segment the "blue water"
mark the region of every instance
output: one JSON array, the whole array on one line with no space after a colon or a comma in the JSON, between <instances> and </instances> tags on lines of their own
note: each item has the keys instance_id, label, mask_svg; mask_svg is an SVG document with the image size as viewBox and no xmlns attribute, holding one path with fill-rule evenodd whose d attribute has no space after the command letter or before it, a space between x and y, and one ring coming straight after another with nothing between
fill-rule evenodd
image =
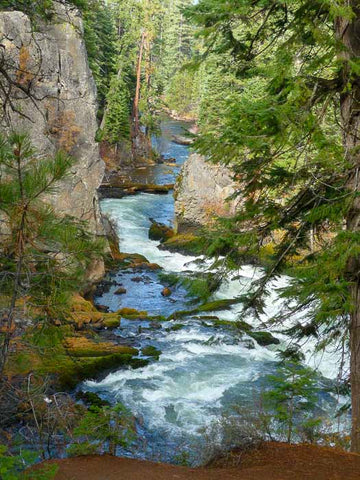
<instances>
[{"instance_id":1,"label":"blue water","mask_svg":"<svg viewBox=\"0 0 360 480\"><path fill-rule=\"evenodd\" d=\"M127 339L140 348L150 345L157 347L162 353L158 361L151 360L148 366L135 370L130 369L113 372L101 381L87 381L85 387L114 402L122 402L132 411L137 420L139 440L131 451L120 451L117 453L154 460L173 461L185 450L194 464L200 458L199 445L202 450L206 442L204 432L234 406L249 409L253 408L255 398L263 388L265 376L274 372L278 363L277 350L285 347L287 339L282 333L277 335L282 342L280 346L262 347L245 336L237 336L225 327L215 329L210 319L194 315L178 321L162 322L159 330L147 321L122 320L120 328L115 332L119 337ZM129 253L140 253L150 261L160 265L164 272L190 276L204 268L194 257L171 253L158 248L159 244L148 239L150 217L163 223L172 224L174 215L174 199L170 192L166 195L141 194L120 199L107 199L102 201L102 208L116 223L120 238L121 251ZM160 294L166 283L160 279L157 272L136 272L129 270L112 273L111 278L115 283L108 292L97 299L98 303L106 305L114 312L124 307L146 310L149 314L168 316L174 311L188 308L190 299L183 287L173 288L172 295L166 299ZM163 136L155 143L165 158L176 158L178 164L173 167L165 165L133 170L132 178L140 182L145 180L151 183L172 183L189 153L188 147L174 144L171 140L173 134L182 134L183 125L173 121L163 122ZM321 356L313 355L313 345L302 346L309 365L319 368L323 376L318 380L328 385L337 372L338 358L330 351ZM224 280L214 298L232 298L245 291L250 281L258 273L251 267L243 267L236 278ZM333 411L337 400L332 394L322 392L318 399L318 412ZM221 319L234 320L241 318L241 306L234 306L230 310L206 315L215 315ZM268 316L275 312L277 302L275 292L269 300ZM128 290L124 296L113 293L121 284ZM170 329L178 322L185 326L176 332Z\"/></svg>"}]
</instances>

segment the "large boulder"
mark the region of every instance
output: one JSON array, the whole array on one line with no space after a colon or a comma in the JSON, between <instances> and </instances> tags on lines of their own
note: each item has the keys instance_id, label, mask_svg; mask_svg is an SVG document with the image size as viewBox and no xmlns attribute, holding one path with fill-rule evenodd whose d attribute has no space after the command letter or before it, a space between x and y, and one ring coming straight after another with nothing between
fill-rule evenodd
<instances>
[{"instance_id":1,"label":"large boulder","mask_svg":"<svg viewBox=\"0 0 360 480\"><path fill-rule=\"evenodd\" d=\"M0 69L0 97L3 114L0 121L2 131L12 129L28 132L34 146L40 155L50 155L59 149L66 151L77 160L69 176L49 199L59 214L69 214L76 218L87 221L91 232L100 235L104 235L98 203L97 190L103 178L104 167L95 138L97 129L96 112L96 87L89 66L83 35L83 23L79 11L74 7L60 0L54 0L54 14L51 21L36 20L36 27L24 13L16 11L0 11L0 32L1 36ZM104 271L97 263L95 270L97 276L101 276ZM12 84L8 99L6 97L7 87Z\"/></svg>"},{"instance_id":2,"label":"large boulder","mask_svg":"<svg viewBox=\"0 0 360 480\"><path fill-rule=\"evenodd\" d=\"M229 216L234 214L239 200L229 200L238 187L233 178L231 171L223 165L215 165L209 162L202 156L198 154L192 154L184 164L175 186L175 204L176 228L178 233L188 232L201 226L207 226L211 224L216 216Z\"/></svg>"}]
</instances>

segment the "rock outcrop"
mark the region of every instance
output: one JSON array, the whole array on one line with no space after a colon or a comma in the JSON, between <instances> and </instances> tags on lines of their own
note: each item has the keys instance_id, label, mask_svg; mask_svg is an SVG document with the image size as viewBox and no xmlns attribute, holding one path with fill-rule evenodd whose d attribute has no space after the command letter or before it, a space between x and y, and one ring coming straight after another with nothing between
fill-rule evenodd
<instances>
[{"instance_id":1,"label":"rock outcrop","mask_svg":"<svg viewBox=\"0 0 360 480\"><path fill-rule=\"evenodd\" d=\"M0 94L3 110L1 121L1 128L28 132L34 146L40 155L50 155L60 148L74 157L77 161L69 176L60 186L55 194L49 199L59 213L71 215L87 222L92 233L103 235L103 231L98 203L97 189L103 179L104 167L95 138L97 129L96 114L96 87L88 63L87 54L83 36L83 25L81 15L77 9L63 1L58 0L54 2L54 16L49 22L37 20L35 27L24 13L15 11L0 12L1 47L0 52ZM96 270L101 274L101 269L98 264Z\"/></svg>"},{"instance_id":2,"label":"rock outcrop","mask_svg":"<svg viewBox=\"0 0 360 480\"><path fill-rule=\"evenodd\" d=\"M238 204L238 200L229 200L229 198L236 190L237 186L232 177L230 170L223 166L219 165L215 165L207 162L203 156L196 154L192 154L185 163L179 176L175 189L175 204L176 228L178 233L188 232L201 226L209 225L216 216L229 216L235 213Z\"/></svg>"}]
</instances>

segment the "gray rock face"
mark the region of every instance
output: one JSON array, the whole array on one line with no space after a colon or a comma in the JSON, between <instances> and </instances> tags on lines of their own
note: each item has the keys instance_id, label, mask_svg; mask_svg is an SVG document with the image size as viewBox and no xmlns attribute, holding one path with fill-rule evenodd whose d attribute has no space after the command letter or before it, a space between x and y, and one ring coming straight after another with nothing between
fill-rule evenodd
<instances>
[{"instance_id":1,"label":"gray rock face","mask_svg":"<svg viewBox=\"0 0 360 480\"><path fill-rule=\"evenodd\" d=\"M97 128L96 115L96 87L88 65L87 53L83 38L83 26L81 17L77 9L60 0L54 2L54 18L48 23L37 21L35 28L27 16L20 12L0 12L0 74L1 98L3 114L1 121L2 128L28 132L40 155L48 155L60 148L72 155L77 161L69 178L60 185L57 192L49 199L60 213L69 214L77 218L88 221L92 233L103 234L96 190L101 182L104 172L104 167L95 138ZM4 87L10 94L5 96Z\"/></svg>"},{"instance_id":2,"label":"gray rock face","mask_svg":"<svg viewBox=\"0 0 360 480\"><path fill-rule=\"evenodd\" d=\"M233 194L238 187L232 178L231 173L226 167L219 165L214 165L205 161L203 156L196 154L192 154L185 163L179 176L175 189L175 211L177 232L181 233L192 229L211 224L215 217L220 216L229 216L234 214L239 201L235 200L228 201L227 199Z\"/></svg>"}]
</instances>

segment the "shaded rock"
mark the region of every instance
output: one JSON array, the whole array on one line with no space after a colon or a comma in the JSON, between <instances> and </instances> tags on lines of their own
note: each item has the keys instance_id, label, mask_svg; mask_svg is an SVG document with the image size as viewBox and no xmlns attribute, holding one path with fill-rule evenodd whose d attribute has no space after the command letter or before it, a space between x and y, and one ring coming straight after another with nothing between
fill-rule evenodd
<instances>
[{"instance_id":1,"label":"shaded rock","mask_svg":"<svg viewBox=\"0 0 360 480\"><path fill-rule=\"evenodd\" d=\"M152 240L157 240L161 242L163 242L173 237L174 236L174 232L171 228L164 224L156 222L155 220L151 219L152 224L149 230L149 238Z\"/></svg>"},{"instance_id":2,"label":"shaded rock","mask_svg":"<svg viewBox=\"0 0 360 480\"><path fill-rule=\"evenodd\" d=\"M135 265L134 268L145 270L149 270L154 271L163 269L162 268L162 267L155 263L151 263L143 262L145 263L140 263Z\"/></svg>"},{"instance_id":3,"label":"shaded rock","mask_svg":"<svg viewBox=\"0 0 360 480\"><path fill-rule=\"evenodd\" d=\"M162 326L160 323L156 322L151 322L150 324L150 328L155 330L159 330L163 327Z\"/></svg>"},{"instance_id":4,"label":"shaded rock","mask_svg":"<svg viewBox=\"0 0 360 480\"><path fill-rule=\"evenodd\" d=\"M144 347L141 351L142 355L152 357L158 360L162 352L160 350L153 346L146 346L148 347Z\"/></svg>"},{"instance_id":5,"label":"shaded rock","mask_svg":"<svg viewBox=\"0 0 360 480\"><path fill-rule=\"evenodd\" d=\"M166 251L181 253L187 255L200 255L204 253L204 241L201 237L191 233L185 234L178 234L173 236L160 245L159 248L162 250L168 250Z\"/></svg>"},{"instance_id":6,"label":"shaded rock","mask_svg":"<svg viewBox=\"0 0 360 480\"><path fill-rule=\"evenodd\" d=\"M272 335L270 332L262 331L258 331L254 332L250 332L249 335L261 346L277 345L280 344L280 340Z\"/></svg>"},{"instance_id":7,"label":"shaded rock","mask_svg":"<svg viewBox=\"0 0 360 480\"><path fill-rule=\"evenodd\" d=\"M89 406L101 408L105 406L110 406L110 404L108 401L101 399L101 397L95 393L93 392L85 391L87 392L79 391L78 391L75 396L76 400L78 400L82 401L87 405Z\"/></svg>"},{"instance_id":8,"label":"shaded rock","mask_svg":"<svg viewBox=\"0 0 360 480\"><path fill-rule=\"evenodd\" d=\"M131 281L137 283L139 283L143 281L143 278L138 276L139 277L135 277L131 278Z\"/></svg>"},{"instance_id":9,"label":"shaded rock","mask_svg":"<svg viewBox=\"0 0 360 480\"><path fill-rule=\"evenodd\" d=\"M190 137L191 136L179 135L173 135L172 138L172 142L173 142L179 145L185 145L183 146L192 145L194 142L194 138Z\"/></svg>"},{"instance_id":10,"label":"shaded rock","mask_svg":"<svg viewBox=\"0 0 360 480\"><path fill-rule=\"evenodd\" d=\"M101 198L122 198L128 195L134 195L140 192L158 194L168 194L174 188L173 184L162 185L150 184L144 184L122 183L114 180L111 182L103 183L100 187L98 191Z\"/></svg>"},{"instance_id":11,"label":"shaded rock","mask_svg":"<svg viewBox=\"0 0 360 480\"><path fill-rule=\"evenodd\" d=\"M96 306L96 307L98 311L106 313L109 311L109 307L104 305L100 305L102 304Z\"/></svg>"},{"instance_id":12,"label":"shaded rock","mask_svg":"<svg viewBox=\"0 0 360 480\"><path fill-rule=\"evenodd\" d=\"M185 324L177 323L172 326L166 329L166 331L170 332L171 331L175 332L180 330L185 327Z\"/></svg>"},{"instance_id":13,"label":"shaded rock","mask_svg":"<svg viewBox=\"0 0 360 480\"><path fill-rule=\"evenodd\" d=\"M116 295L122 295L127 293L127 290L123 287L121 287L117 289L114 293Z\"/></svg>"},{"instance_id":14,"label":"shaded rock","mask_svg":"<svg viewBox=\"0 0 360 480\"><path fill-rule=\"evenodd\" d=\"M249 339L245 339L241 342L244 346L244 347L250 350L255 349L255 345L253 340Z\"/></svg>"}]
</instances>

